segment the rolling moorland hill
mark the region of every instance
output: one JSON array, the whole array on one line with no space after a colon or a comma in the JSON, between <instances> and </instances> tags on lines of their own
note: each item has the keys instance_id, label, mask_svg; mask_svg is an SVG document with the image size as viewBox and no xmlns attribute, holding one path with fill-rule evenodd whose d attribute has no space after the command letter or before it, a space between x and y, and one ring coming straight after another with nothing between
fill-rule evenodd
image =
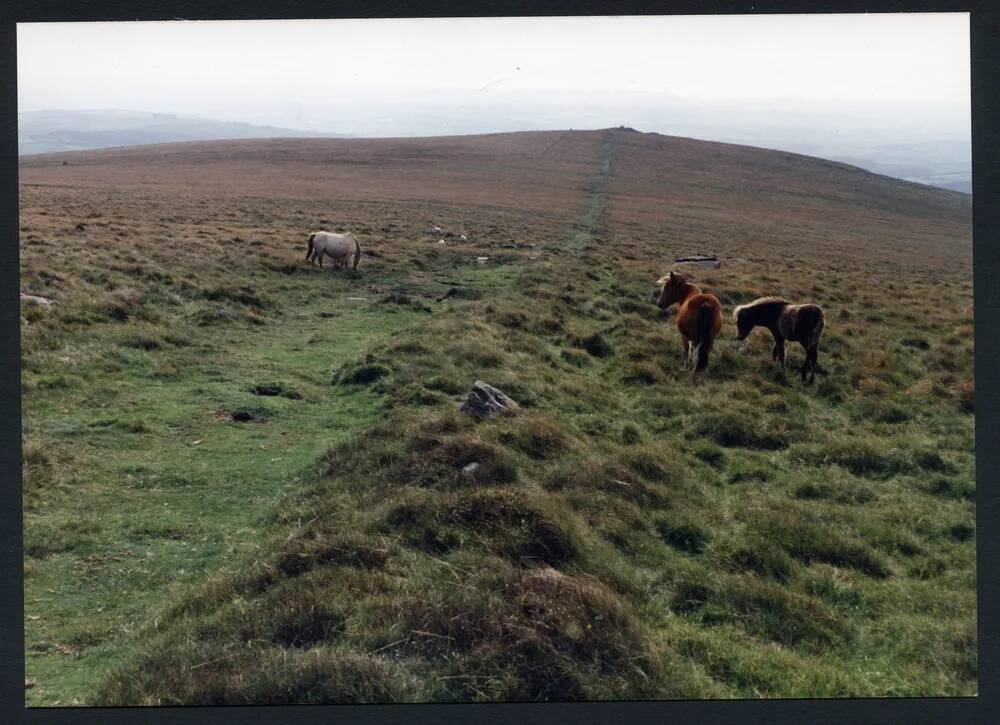
<instances>
[{"instance_id":1,"label":"rolling moorland hill","mask_svg":"<svg viewBox=\"0 0 1000 725\"><path fill-rule=\"evenodd\" d=\"M971 243L970 197L795 154L610 129L425 139L220 141L23 157L20 170L22 291L56 303L22 302L26 644L29 705L964 695L976 692L976 663ZM703 380L680 372L681 348L673 317L651 303L656 281L679 255L719 254L721 268L688 267L694 282L719 296L728 316ZM790 345L787 373L771 363L769 336L758 330L740 350L729 315L734 306L769 293L822 305L828 317L814 386L798 380L801 349ZM355 231L366 253L358 272L312 268L304 260L306 235L317 228ZM477 422L456 409L477 378L496 385L521 404L519 413Z\"/></svg>"}]
</instances>

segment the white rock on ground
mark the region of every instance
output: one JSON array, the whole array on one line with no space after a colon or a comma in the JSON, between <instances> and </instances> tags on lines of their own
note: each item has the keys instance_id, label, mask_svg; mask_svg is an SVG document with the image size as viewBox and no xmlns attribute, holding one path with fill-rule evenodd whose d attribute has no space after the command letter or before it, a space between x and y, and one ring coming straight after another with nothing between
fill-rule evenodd
<instances>
[{"instance_id":1,"label":"white rock on ground","mask_svg":"<svg viewBox=\"0 0 1000 725\"><path fill-rule=\"evenodd\" d=\"M519 408L518 404L503 392L491 385L478 379L473 385L465 401L460 408L460 411L481 419L498 412L515 410Z\"/></svg>"}]
</instances>

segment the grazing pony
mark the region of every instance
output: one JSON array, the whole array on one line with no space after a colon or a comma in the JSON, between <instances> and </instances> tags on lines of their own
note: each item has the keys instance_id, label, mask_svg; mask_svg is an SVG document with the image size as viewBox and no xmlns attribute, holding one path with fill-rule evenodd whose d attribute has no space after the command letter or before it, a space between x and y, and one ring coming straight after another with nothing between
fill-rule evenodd
<instances>
[{"instance_id":1,"label":"grazing pony","mask_svg":"<svg viewBox=\"0 0 1000 725\"><path fill-rule=\"evenodd\" d=\"M785 364L785 340L798 341L806 351L806 358L801 370L801 376L804 383L808 371L810 384L814 379L820 338L825 325L825 317L821 308L814 304L793 305L783 298L777 297L765 297L735 308L734 317L737 327L737 339L744 340L755 326L765 326L771 333L774 339L774 346L772 352L772 360L779 360L783 368Z\"/></svg>"},{"instance_id":2,"label":"grazing pony","mask_svg":"<svg viewBox=\"0 0 1000 725\"><path fill-rule=\"evenodd\" d=\"M662 309L666 309L675 302L679 303L677 325L683 339L684 355L683 371L688 369L693 354L695 358L694 372L704 371L707 367L709 354L712 348L714 339L722 328L722 315L720 302L714 295L702 293L700 289L689 282L684 275L671 271L669 275L660 279L661 290L656 305Z\"/></svg>"},{"instance_id":3,"label":"grazing pony","mask_svg":"<svg viewBox=\"0 0 1000 725\"><path fill-rule=\"evenodd\" d=\"M362 251L358 240L350 233L338 234L321 231L310 234L308 241L306 260L314 263L318 261L321 268L323 267L323 257L328 256L333 260L335 267L347 267L350 261L353 269L357 269L361 259Z\"/></svg>"}]
</instances>

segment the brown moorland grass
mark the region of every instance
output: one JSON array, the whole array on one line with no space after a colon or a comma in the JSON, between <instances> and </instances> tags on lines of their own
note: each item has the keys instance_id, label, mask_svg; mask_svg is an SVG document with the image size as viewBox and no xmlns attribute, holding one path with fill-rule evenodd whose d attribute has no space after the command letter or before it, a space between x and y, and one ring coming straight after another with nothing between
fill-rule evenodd
<instances>
[{"instance_id":1,"label":"brown moorland grass","mask_svg":"<svg viewBox=\"0 0 1000 725\"><path fill-rule=\"evenodd\" d=\"M26 491L27 606L31 615L49 601L50 614L27 623L29 703L151 704L955 695L976 691L972 330L968 201L961 197L794 155L617 130L418 140L187 144L28 159L22 172L24 291L57 298L56 309L24 311L25 429L32 487ZM727 308L768 293L820 303L829 317L814 387L774 368L764 332L738 351L728 317L705 379L683 375L673 318L651 305L652 284L681 253L719 252L723 267L691 271ZM356 274L307 269L300 229L351 228L373 254ZM476 378L496 384L521 404L520 413L477 422L456 412L463 394ZM431 224L469 236L439 245ZM94 614L113 595L130 605ZM255 394L277 386L301 397Z\"/></svg>"}]
</instances>

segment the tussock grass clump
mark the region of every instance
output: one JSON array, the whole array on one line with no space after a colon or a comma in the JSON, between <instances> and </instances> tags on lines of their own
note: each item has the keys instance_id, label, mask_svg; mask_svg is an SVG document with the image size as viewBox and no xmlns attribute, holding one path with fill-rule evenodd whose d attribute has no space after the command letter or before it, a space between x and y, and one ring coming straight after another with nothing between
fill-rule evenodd
<instances>
[{"instance_id":1,"label":"tussock grass clump","mask_svg":"<svg viewBox=\"0 0 1000 725\"><path fill-rule=\"evenodd\" d=\"M521 694L541 694L544 699L560 700L599 696L602 690L609 697L615 692L651 693L659 669L646 644L642 627L622 599L597 581L567 576L552 569L544 569L524 575L519 602L526 619L538 622L533 632L538 641L524 640L519 644L521 667L527 667L532 676ZM555 672L548 673L536 671L539 665ZM581 677L575 670L583 670L589 677ZM544 656L547 650L558 656Z\"/></svg>"},{"instance_id":2,"label":"tussock grass clump","mask_svg":"<svg viewBox=\"0 0 1000 725\"><path fill-rule=\"evenodd\" d=\"M943 575L948 569L947 563L939 557L933 556L925 556L908 565L906 572L909 577L925 581L935 579Z\"/></svg>"},{"instance_id":3,"label":"tussock grass clump","mask_svg":"<svg viewBox=\"0 0 1000 725\"><path fill-rule=\"evenodd\" d=\"M922 337L913 337L902 339L901 345L919 350L928 350L932 347L929 341Z\"/></svg>"},{"instance_id":4,"label":"tussock grass clump","mask_svg":"<svg viewBox=\"0 0 1000 725\"><path fill-rule=\"evenodd\" d=\"M513 458L500 446L481 439L470 433L442 437L437 435L415 436L406 442L406 454L399 467L389 472L393 479L403 484L428 487L473 483L511 483L518 479L517 467Z\"/></svg>"},{"instance_id":5,"label":"tussock grass clump","mask_svg":"<svg viewBox=\"0 0 1000 725\"><path fill-rule=\"evenodd\" d=\"M975 410L975 385L973 381L960 381L954 387L954 394L960 410L966 413L973 413Z\"/></svg>"},{"instance_id":6,"label":"tussock grass clump","mask_svg":"<svg viewBox=\"0 0 1000 725\"><path fill-rule=\"evenodd\" d=\"M852 633L851 628L817 599L792 593L777 584L760 581L751 577L738 577L729 581L722 593L722 599L738 616L737 622L752 632L759 634L781 644L793 646L806 642L823 647L849 640ZM705 612L702 617L711 617L717 621L731 619L724 610Z\"/></svg>"},{"instance_id":7,"label":"tussock grass clump","mask_svg":"<svg viewBox=\"0 0 1000 725\"><path fill-rule=\"evenodd\" d=\"M726 455L724 451L716 445L707 441L699 441L692 446L691 453L698 459L707 464L717 468L724 467L726 460Z\"/></svg>"},{"instance_id":8,"label":"tussock grass clump","mask_svg":"<svg viewBox=\"0 0 1000 725\"><path fill-rule=\"evenodd\" d=\"M685 467L682 456L671 446L661 443L646 443L630 449L621 456L621 461L625 464L634 472L646 480L670 486L679 486L685 483L686 479Z\"/></svg>"},{"instance_id":9,"label":"tussock grass clump","mask_svg":"<svg viewBox=\"0 0 1000 725\"><path fill-rule=\"evenodd\" d=\"M673 608L681 614L694 617L703 623L715 626L726 624L737 625L750 633L790 647L807 645L813 648L826 647L846 642L851 638L852 630L839 617L816 598L794 593L779 584L763 581L748 575L727 575L717 582L703 583L684 579L676 586L672 602Z\"/></svg>"},{"instance_id":10,"label":"tussock grass clump","mask_svg":"<svg viewBox=\"0 0 1000 725\"><path fill-rule=\"evenodd\" d=\"M213 301L227 301L262 310L270 308L274 306L272 301L252 286L246 285L242 286L220 285L204 290L203 294L206 299Z\"/></svg>"},{"instance_id":11,"label":"tussock grass clump","mask_svg":"<svg viewBox=\"0 0 1000 725\"><path fill-rule=\"evenodd\" d=\"M360 365L348 367L340 371L335 377L334 382L338 384L358 386L371 384L384 378L391 373L391 369L383 364L377 363L366 363Z\"/></svg>"},{"instance_id":12,"label":"tussock grass clump","mask_svg":"<svg viewBox=\"0 0 1000 725\"><path fill-rule=\"evenodd\" d=\"M526 329L536 335L547 336L555 335L562 332L565 326L565 319L557 316L542 314L535 312L527 322Z\"/></svg>"},{"instance_id":13,"label":"tussock grass clump","mask_svg":"<svg viewBox=\"0 0 1000 725\"><path fill-rule=\"evenodd\" d=\"M842 571L832 565L816 564L803 571L801 575L803 591L808 595L818 597L844 617L859 616L871 619L879 618L885 614L886 602L884 593L861 586L861 582L844 576Z\"/></svg>"},{"instance_id":14,"label":"tussock grass clump","mask_svg":"<svg viewBox=\"0 0 1000 725\"><path fill-rule=\"evenodd\" d=\"M469 337L452 345L444 352L457 368L468 367L483 369L489 369L500 368L506 359L503 354L497 350L495 346L473 337Z\"/></svg>"},{"instance_id":15,"label":"tussock grass clump","mask_svg":"<svg viewBox=\"0 0 1000 725\"><path fill-rule=\"evenodd\" d=\"M771 578L783 582L789 581L796 573L798 566L782 547L762 537L755 537L731 553L730 558L730 563L736 570L749 572L761 577Z\"/></svg>"},{"instance_id":16,"label":"tussock grass clump","mask_svg":"<svg viewBox=\"0 0 1000 725\"><path fill-rule=\"evenodd\" d=\"M430 390L438 391L450 395L458 395L467 392L468 386L458 380L454 377L435 376L422 383L424 387Z\"/></svg>"},{"instance_id":17,"label":"tussock grass clump","mask_svg":"<svg viewBox=\"0 0 1000 725\"><path fill-rule=\"evenodd\" d=\"M773 467L763 460L749 457L744 453L739 456L734 456L729 458L726 469L727 473L726 482L732 485L736 485L755 481L764 482L771 481L775 475Z\"/></svg>"},{"instance_id":18,"label":"tussock grass clump","mask_svg":"<svg viewBox=\"0 0 1000 725\"><path fill-rule=\"evenodd\" d=\"M758 417L738 412L708 414L703 416L693 429L693 433L710 438L724 447L738 447L769 450L776 450L788 447L792 439L792 433L784 426L782 421L763 421Z\"/></svg>"},{"instance_id":19,"label":"tussock grass clump","mask_svg":"<svg viewBox=\"0 0 1000 725\"><path fill-rule=\"evenodd\" d=\"M588 354L571 349L562 349L560 352L560 358L565 362L575 367L583 367L590 362Z\"/></svg>"},{"instance_id":20,"label":"tussock grass clump","mask_svg":"<svg viewBox=\"0 0 1000 725\"><path fill-rule=\"evenodd\" d=\"M533 498L516 491L500 489L489 489L460 495L448 502L450 519L481 533L481 526L495 535L491 539L501 539L500 548L517 563L543 563L557 567L581 556L582 548L577 530L578 526L568 511L559 509L538 498Z\"/></svg>"},{"instance_id":21,"label":"tussock grass clump","mask_svg":"<svg viewBox=\"0 0 1000 725\"><path fill-rule=\"evenodd\" d=\"M666 505L669 499L667 492L658 486L646 481L620 463L593 459L567 461L557 466L549 472L542 482L546 490L561 491L585 495L589 492L601 492L645 505L659 507Z\"/></svg>"},{"instance_id":22,"label":"tussock grass clump","mask_svg":"<svg viewBox=\"0 0 1000 725\"><path fill-rule=\"evenodd\" d=\"M32 301L27 301L22 304L21 312L22 320L30 324L42 321L50 311L48 306Z\"/></svg>"},{"instance_id":23,"label":"tussock grass clump","mask_svg":"<svg viewBox=\"0 0 1000 725\"><path fill-rule=\"evenodd\" d=\"M158 657L149 657L138 676L122 671L114 673L98 692L94 700L96 705L111 706L126 704L159 705L264 705L364 703L413 701L423 694L414 677L407 675L401 665L382 658L358 653L317 650L290 651L285 648L256 643L220 653L193 639L184 647L165 651Z\"/></svg>"},{"instance_id":24,"label":"tussock grass clump","mask_svg":"<svg viewBox=\"0 0 1000 725\"><path fill-rule=\"evenodd\" d=\"M899 404L887 401L863 400L856 406L855 419L890 424L899 424L912 420L914 416L912 412Z\"/></svg>"},{"instance_id":25,"label":"tussock grass clump","mask_svg":"<svg viewBox=\"0 0 1000 725\"><path fill-rule=\"evenodd\" d=\"M969 541L973 539L975 534L975 526L966 522L961 522L947 526L947 532L950 537L956 541L961 542Z\"/></svg>"},{"instance_id":26,"label":"tussock grass clump","mask_svg":"<svg viewBox=\"0 0 1000 725\"><path fill-rule=\"evenodd\" d=\"M259 586L278 582L282 578L288 579L297 577L318 567L345 566L370 570L383 568L388 560L389 550L385 544L376 538L352 532L344 533L319 531L306 538L293 541L290 548L278 553L273 567L259 580Z\"/></svg>"},{"instance_id":27,"label":"tussock grass clump","mask_svg":"<svg viewBox=\"0 0 1000 725\"><path fill-rule=\"evenodd\" d=\"M652 385L662 381L663 374L658 366L648 362L639 362L630 364L623 376L623 381L632 385Z\"/></svg>"},{"instance_id":28,"label":"tussock grass clump","mask_svg":"<svg viewBox=\"0 0 1000 725\"><path fill-rule=\"evenodd\" d=\"M298 400L302 398L301 393L294 389L279 382L267 382L253 385L250 389L251 394L262 396L279 396L294 400Z\"/></svg>"},{"instance_id":29,"label":"tussock grass clump","mask_svg":"<svg viewBox=\"0 0 1000 725\"><path fill-rule=\"evenodd\" d=\"M408 545L428 552L441 553L460 548L473 547L507 559L514 564L525 566L541 563L559 567L581 556L582 549L577 531L580 525L567 510L558 508L537 497L510 488L486 488L450 494L441 498L431 496L418 499L397 506L387 513L382 530L405 532Z\"/></svg>"},{"instance_id":30,"label":"tussock grass clump","mask_svg":"<svg viewBox=\"0 0 1000 725\"><path fill-rule=\"evenodd\" d=\"M149 351L157 350L163 346L166 340L158 335L149 333L134 333L124 337L121 341L121 344L127 347Z\"/></svg>"},{"instance_id":31,"label":"tussock grass clump","mask_svg":"<svg viewBox=\"0 0 1000 725\"><path fill-rule=\"evenodd\" d=\"M343 612L323 597L313 596L284 602L284 606L274 608L277 615L270 619L264 633L266 639L284 648L310 649L318 644L335 641L344 630L345 622Z\"/></svg>"},{"instance_id":32,"label":"tussock grass clump","mask_svg":"<svg viewBox=\"0 0 1000 725\"><path fill-rule=\"evenodd\" d=\"M43 559L52 555L66 552L83 551L88 547L93 545L102 528L96 521L64 521L60 522L42 525L25 532L24 541L24 554L31 559Z\"/></svg>"},{"instance_id":33,"label":"tussock grass clump","mask_svg":"<svg viewBox=\"0 0 1000 725\"><path fill-rule=\"evenodd\" d=\"M606 358L612 356L615 352L613 347L600 332L584 336L571 338L571 342L574 346L584 350L593 357L600 358Z\"/></svg>"},{"instance_id":34,"label":"tussock grass clump","mask_svg":"<svg viewBox=\"0 0 1000 725\"><path fill-rule=\"evenodd\" d=\"M962 481L958 481L951 478L940 477L932 480L926 485L925 490L931 495L938 496L947 499L970 499L975 497L975 485Z\"/></svg>"},{"instance_id":35,"label":"tussock grass clump","mask_svg":"<svg viewBox=\"0 0 1000 725\"><path fill-rule=\"evenodd\" d=\"M825 377L817 380L816 390L818 395L827 400L833 404L843 403L847 398L848 392L844 385L836 380L829 377Z\"/></svg>"},{"instance_id":36,"label":"tussock grass clump","mask_svg":"<svg viewBox=\"0 0 1000 725\"><path fill-rule=\"evenodd\" d=\"M760 537L766 537L794 558L806 564L817 562L855 569L874 578L885 578L891 575L887 564L860 541L828 525L810 519L791 510L782 510L760 517L750 524L754 534Z\"/></svg>"},{"instance_id":37,"label":"tussock grass clump","mask_svg":"<svg viewBox=\"0 0 1000 725\"><path fill-rule=\"evenodd\" d=\"M644 438L642 430L634 424L630 423L626 423L622 427L620 435L621 442L626 445L634 445L642 442Z\"/></svg>"},{"instance_id":38,"label":"tussock grass clump","mask_svg":"<svg viewBox=\"0 0 1000 725\"><path fill-rule=\"evenodd\" d=\"M145 297L141 291L134 289L122 289L112 294L104 306L104 312L107 318L119 322L125 322L132 319L147 321L153 321L157 319L157 314L147 306Z\"/></svg>"},{"instance_id":39,"label":"tussock grass clump","mask_svg":"<svg viewBox=\"0 0 1000 725\"><path fill-rule=\"evenodd\" d=\"M875 492L867 486L832 480L815 482L807 482L796 485L792 493L794 497L803 500L811 500L815 501L828 500L844 504L863 504L875 500L876 496Z\"/></svg>"},{"instance_id":40,"label":"tussock grass clump","mask_svg":"<svg viewBox=\"0 0 1000 725\"><path fill-rule=\"evenodd\" d=\"M45 445L39 441L22 438L22 492L25 497L33 496L42 490L54 484L56 480L55 465Z\"/></svg>"},{"instance_id":41,"label":"tussock grass clump","mask_svg":"<svg viewBox=\"0 0 1000 725\"><path fill-rule=\"evenodd\" d=\"M654 527L662 539L670 546L680 551L694 555L702 553L710 537L707 531L689 514L671 513L657 517L654 521Z\"/></svg>"},{"instance_id":42,"label":"tussock grass clump","mask_svg":"<svg viewBox=\"0 0 1000 725\"><path fill-rule=\"evenodd\" d=\"M528 316L522 312L509 310L505 310L497 313L493 319L500 325L509 328L518 329L526 327L528 323Z\"/></svg>"},{"instance_id":43,"label":"tussock grass clump","mask_svg":"<svg viewBox=\"0 0 1000 725\"><path fill-rule=\"evenodd\" d=\"M410 295L396 291L392 291L382 297L378 300L378 304L393 305L410 306L414 304L414 300Z\"/></svg>"},{"instance_id":44,"label":"tussock grass clump","mask_svg":"<svg viewBox=\"0 0 1000 725\"><path fill-rule=\"evenodd\" d=\"M897 475L925 472L941 472L950 470L950 466L937 451L929 450L908 450L893 444L891 440L869 437L864 439L843 439L829 441L821 445L807 445L796 448L792 453L795 457L815 465L836 464L846 469L856 476L885 478Z\"/></svg>"},{"instance_id":45,"label":"tussock grass clump","mask_svg":"<svg viewBox=\"0 0 1000 725\"><path fill-rule=\"evenodd\" d=\"M616 594L592 578L568 575L548 567L519 572L500 567L494 573L477 575L469 588L450 588L431 600L408 599L393 605L387 616L401 624L399 629L412 635L402 651L423 652L445 663L446 699L549 701L612 698L627 692L652 693L660 673L659 663L650 651L643 628L629 606ZM506 593L500 600L485 595L498 590Z\"/></svg>"},{"instance_id":46,"label":"tussock grass clump","mask_svg":"<svg viewBox=\"0 0 1000 725\"><path fill-rule=\"evenodd\" d=\"M497 438L501 443L522 453L530 458L538 460L550 459L563 453L573 445L573 441L566 433L563 426L553 418L539 413L534 413L515 417L505 423Z\"/></svg>"}]
</instances>

